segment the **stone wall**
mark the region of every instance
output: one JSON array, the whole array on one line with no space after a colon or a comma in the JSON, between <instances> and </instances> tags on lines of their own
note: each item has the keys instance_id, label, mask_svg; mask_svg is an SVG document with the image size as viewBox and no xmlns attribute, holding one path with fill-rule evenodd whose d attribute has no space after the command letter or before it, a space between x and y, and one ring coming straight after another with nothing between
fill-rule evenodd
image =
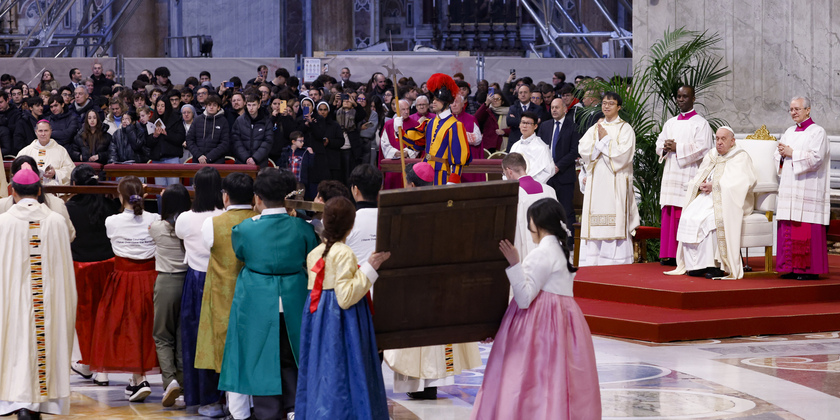
<instances>
[{"instance_id":1,"label":"stone wall","mask_svg":"<svg viewBox=\"0 0 840 420\"><path fill-rule=\"evenodd\" d=\"M683 26L691 30L717 32L724 38L719 53L733 72L722 85L713 92L698 99L718 116L725 118L737 132L751 132L765 123L770 132L781 132L792 123L788 111L790 97L802 95L812 98L812 117L831 134L840 134L840 24L840 0L641 0L633 2L634 66L639 66L653 43L668 29Z\"/></svg>"}]
</instances>

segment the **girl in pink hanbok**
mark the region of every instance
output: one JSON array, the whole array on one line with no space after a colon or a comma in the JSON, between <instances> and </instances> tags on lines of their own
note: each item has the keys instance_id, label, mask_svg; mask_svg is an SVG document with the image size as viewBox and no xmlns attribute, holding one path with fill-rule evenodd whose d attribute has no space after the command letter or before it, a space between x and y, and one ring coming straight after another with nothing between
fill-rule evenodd
<instances>
[{"instance_id":1,"label":"girl in pink hanbok","mask_svg":"<svg viewBox=\"0 0 840 420\"><path fill-rule=\"evenodd\" d=\"M518 250L506 239L499 246L511 266L505 270L513 289L514 298L505 314L493 345L485 372L485 377L476 398L471 418L475 420L505 419L586 420L601 418L600 393L593 344L589 328L580 309L574 300L572 291L575 268L569 261L569 251L565 244L570 232L563 222L566 218L563 208L556 200L546 198L535 202L527 211L529 227L533 241L539 245L520 263Z\"/></svg>"}]
</instances>

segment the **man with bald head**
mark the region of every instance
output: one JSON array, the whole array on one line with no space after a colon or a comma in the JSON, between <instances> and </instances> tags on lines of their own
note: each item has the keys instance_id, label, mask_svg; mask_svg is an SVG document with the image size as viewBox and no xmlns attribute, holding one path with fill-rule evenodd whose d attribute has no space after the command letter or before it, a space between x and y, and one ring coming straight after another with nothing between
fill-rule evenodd
<instances>
[{"instance_id":1,"label":"man with bald head","mask_svg":"<svg viewBox=\"0 0 840 420\"><path fill-rule=\"evenodd\" d=\"M788 128L779 141L778 150L774 153L776 165L779 169L780 179L776 217L778 221L777 257L777 272L784 273L781 277L802 280L816 280L820 274L828 273L826 230L830 216L829 172L830 156L830 147L825 129L814 123L810 116L811 106L810 99L803 97L796 97L791 100L789 111L795 125Z\"/></svg>"},{"instance_id":2,"label":"man with bald head","mask_svg":"<svg viewBox=\"0 0 840 420\"><path fill-rule=\"evenodd\" d=\"M558 200L563 206L567 216L566 226L573 232L575 219L573 200L576 177L575 162L578 157L578 147L581 134L573 118L566 116L566 107L562 99L558 97L553 99L550 104L551 119L541 123L537 132L540 139L547 143L550 149L550 155L556 171L546 183L555 190ZM569 243L573 245L574 235L570 235Z\"/></svg>"},{"instance_id":3,"label":"man with bald head","mask_svg":"<svg viewBox=\"0 0 840 420\"><path fill-rule=\"evenodd\" d=\"M692 276L720 279L738 279L743 277L743 266L740 256L741 225L744 216L752 213L754 202L752 191L756 183L756 176L752 161L748 153L737 145L732 128L722 127L715 133L715 148L706 154L696 174L688 185L687 196L677 232L677 269L665 273L673 276L687 273Z\"/></svg>"}]
</instances>

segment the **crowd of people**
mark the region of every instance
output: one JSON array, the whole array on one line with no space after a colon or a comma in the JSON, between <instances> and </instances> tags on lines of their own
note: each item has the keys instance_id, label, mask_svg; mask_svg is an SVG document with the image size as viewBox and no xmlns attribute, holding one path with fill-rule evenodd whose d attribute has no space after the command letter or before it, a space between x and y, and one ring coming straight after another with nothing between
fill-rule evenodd
<instances>
[{"instance_id":1,"label":"crowd of people","mask_svg":"<svg viewBox=\"0 0 840 420\"><path fill-rule=\"evenodd\" d=\"M586 321L571 296L575 268L570 261L575 215L571 202L576 184L585 192L580 224L586 265L632 264L631 232L639 225L633 182L634 128L620 117L622 94L587 89L586 76L569 85L558 71L550 84L512 75L501 85L480 80L474 92L462 75L435 74L419 85L407 77L394 84L378 72L365 83L352 82L349 68L341 69L341 82L325 75L303 86L282 67L271 81L265 65L245 85L235 76L214 88L208 71L175 87L165 66L141 75L130 87L120 86L97 64L87 81L76 68L70 71L71 86L57 87L48 71L36 89L21 88L9 75L0 76L0 137L4 153L13 155L10 196L0 200L0 239L13 246L20 259L0 266L25 302L0 328L26 330L27 346L3 347L3 370L24 354L35 354L39 363L19 366L21 379L0 378L0 414L17 413L19 418L38 418L40 412L66 414L69 409L67 367L98 385L110 385L109 372L132 373L125 395L130 402L142 402L153 392L145 375L160 370L163 378L163 406L172 407L183 393L183 404L210 418L389 418L381 369L382 360L394 371L394 389L417 399L435 399L437 386L450 385L455 374L481 365L476 342L377 352L369 295L388 252L376 252L377 197L381 188L408 188L485 180L462 169L493 151L507 152L501 164L505 178L519 181L519 203L515 238L500 243L514 297L497 333L472 418L600 418L600 400L592 341ZM663 185L662 263L678 266L671 274L738 277L737 243L730 245L732 213L741 217L755 181L750 158L734 144L734 131L723 126L712 141L708 124L694 109L694 88L684 85L676 96L681 112L666 124L657 146L666 167ZM796 124L781 138L775 158L779 171L779 267L794 278L810 278L827 271L824 225L827 221L827 143L824 130L812 122L808 98L794 98L789 112ZM42 191L44 184L98 185L97 171L81 162L221 163L229 160L262 167L255 180L240 172L222 178L214 167L202 166L193 177L194 199L176 177L154 180L165 187L156 213L146 211L142 181L131 175L119 180L118 199L80 193L66 201ZM302 189L308 198L326 204L322 214L286 209L284 200ZM404 157L423 159L407 168L405 184L398 174L381 174L377 160ZM70 361L74 331L82 359ZM578 113L583 106L594 107L595 113Z\"/></svg>"}]
</instances>

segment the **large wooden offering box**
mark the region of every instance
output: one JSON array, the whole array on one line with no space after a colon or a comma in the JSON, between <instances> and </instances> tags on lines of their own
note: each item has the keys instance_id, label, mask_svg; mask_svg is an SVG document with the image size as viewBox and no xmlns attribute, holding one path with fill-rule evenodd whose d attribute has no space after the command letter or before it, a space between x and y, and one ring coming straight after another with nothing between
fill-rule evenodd
<instances>
[{"instance_id":1,"label":"large wooden offering box","mask_svg":"<svg viewBox=\"0 0 840 420\"><path fill-rule=\"evenodd\" d=\"M505 271L508 265L499 248L500 241L506 238L512 241L515 233L518 186L517 181L494 181L488 182L384 191L380 193L376 251L391 251L391 257L381 266L374 290L374 323L379 349L389 349L479 341L495 335L508 304L509 286Z\"/></svg>"}]
</instances>

